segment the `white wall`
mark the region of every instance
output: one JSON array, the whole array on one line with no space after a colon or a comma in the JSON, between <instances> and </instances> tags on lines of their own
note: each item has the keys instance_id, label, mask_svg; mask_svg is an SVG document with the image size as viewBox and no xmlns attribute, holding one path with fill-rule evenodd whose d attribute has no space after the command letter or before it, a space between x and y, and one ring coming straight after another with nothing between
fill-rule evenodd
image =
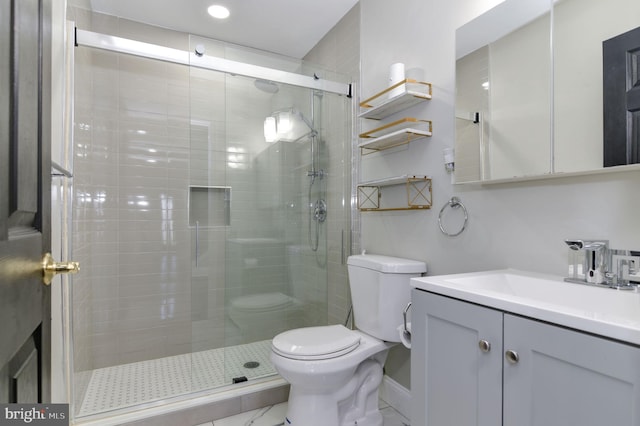
<instances>
[{"instance_id":1,"label":"white wall","mask_svg":"<svg viewBox=\"0 0 640 426\"><path fill-rule=\"evenodd\" d=\"M636 196L640 172L615 173L589 176L487 186L453 186L443 167L442 149L454 145L454 36L456 28L494 5L496 1L458 0L402 0L391 3L385 0L367 0L361 2L362 24L361 30L362 96L367 97L384 87L388 74L389 65L395 62L404 62L408 68L418 66L426 69L426 79L434 84L433 99L427 105L414 107L409 113L434 121L434 136L397 152L368 155L362 162L362 180L409 172L432 174L434 180L433 191L434 209L427 211L362 214L362 247L373 253L389 254L426 261L431 275L510 267L564 275L567 262L567 250L563 240L568 237L589 238L608 238L614 248L639 248L640 224L637 218L640 207L640 197ZM463 234L455 238L445 237L439 230L437 222L438 212L453 194L460 197L469 211L469 226ZM399 348L393 351L387 364L387 372L405 386L409 386L409 352Z\"/></svg>"}]
</instances>

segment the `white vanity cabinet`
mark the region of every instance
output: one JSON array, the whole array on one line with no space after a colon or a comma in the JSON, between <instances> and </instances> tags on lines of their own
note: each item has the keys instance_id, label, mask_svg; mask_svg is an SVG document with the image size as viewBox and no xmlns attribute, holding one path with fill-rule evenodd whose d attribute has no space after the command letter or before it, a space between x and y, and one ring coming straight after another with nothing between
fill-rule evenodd
<instances>
[{"instance_id":1,"label":"white vanity cabinet","mask_svg":"<svg viewBox=\"0 0 640 426\"><path fill-rule=\"evenodd\" d=\"M640 347L620 342L424 291L415 288L412 292L412 424L423 426L473 425L484 426L583 426L621 425L640 426Z\"/></svg>"}]
</instances>

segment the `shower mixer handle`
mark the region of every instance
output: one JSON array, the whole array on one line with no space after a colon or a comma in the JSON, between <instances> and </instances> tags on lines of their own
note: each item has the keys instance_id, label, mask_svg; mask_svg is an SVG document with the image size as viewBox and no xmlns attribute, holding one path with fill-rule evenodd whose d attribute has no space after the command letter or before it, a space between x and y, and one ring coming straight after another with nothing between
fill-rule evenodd
<instances>
[{"instance_id":1,"label":"shower mixer handle","mask_svg":"<svg viewBox=\"0 0 640 426\"><path fill-rule=\"evenodd\" d=\"M313 216L314 220L318 221L322 223L326 220L327 214L327 205L325 200L321 199L317 200L314 206L314 212Z\"/></svg>"}]
</instances>

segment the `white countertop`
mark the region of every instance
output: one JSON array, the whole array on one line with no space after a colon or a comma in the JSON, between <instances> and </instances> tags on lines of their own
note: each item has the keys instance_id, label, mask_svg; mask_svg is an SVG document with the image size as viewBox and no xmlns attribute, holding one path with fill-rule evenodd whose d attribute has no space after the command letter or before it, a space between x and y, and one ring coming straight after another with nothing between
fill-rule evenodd
<instances>
[{"instance_id":1,"label":"white countertop","mask_svg":"<svg viewBox=\"0 0 640 426\"><path fill-rule=\"evenodd\" d=\"M636 291L621 290L564 282L563 277L509 269L470 273L411 278L412 287L517 314L635 344L640 346L640 293Z\"/></svg>"}]
</instances>

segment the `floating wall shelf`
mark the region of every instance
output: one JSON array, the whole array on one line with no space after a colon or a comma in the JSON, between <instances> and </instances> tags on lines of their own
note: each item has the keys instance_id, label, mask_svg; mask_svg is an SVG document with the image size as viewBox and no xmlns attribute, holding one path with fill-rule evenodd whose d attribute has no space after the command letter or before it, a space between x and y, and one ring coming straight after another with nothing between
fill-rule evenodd
<instances>
[{"instance_id":1,"label":"floating wall shelf","mask_svg":"<svg viewBox=\"0 0 640 426\"><path fill-rule=\"evenodd\" d=\"M411 79L406 79L398 83L361 102L359 106L365 110L360 113L359 117L378 120L382 119L413 106L431 99L432 95L432 87L431 83L421 82ZM400 87L404 88L403 92L388 99L389 92Z\"/></svg>"},{"instance_id":2,"label":"floating wall shelf","mask_svg":"<svg viewBox=\"0 0 640 426\"><path fill-rule=\"evenodd\" d=\"M359 210L364 211L390 211L424 209L430 209L432 205L432 181L430 177L422 175L403 175L389 178L364 182L359 184L357 188L357 201ZM384 205L382 201L382 188L392 187L402 185L404 186L406 190L406 198L404 201L405 205L394 205L393 201L388 205Z\"/></svg>"},{"instance_id":3,"label":"floating wall shelf","mask_svg":"<svg viewBox=\"0 0 640 426\"><path fill-rule=\"evenodd\" d=\"M421 120L414 118L404 118L358 135L365 140L358 145L361 150L361 154L363 155L392 148L398 146L406 144L418 139L432 136L432 122L427 120Z\"/></svg>"}]
</instances>

